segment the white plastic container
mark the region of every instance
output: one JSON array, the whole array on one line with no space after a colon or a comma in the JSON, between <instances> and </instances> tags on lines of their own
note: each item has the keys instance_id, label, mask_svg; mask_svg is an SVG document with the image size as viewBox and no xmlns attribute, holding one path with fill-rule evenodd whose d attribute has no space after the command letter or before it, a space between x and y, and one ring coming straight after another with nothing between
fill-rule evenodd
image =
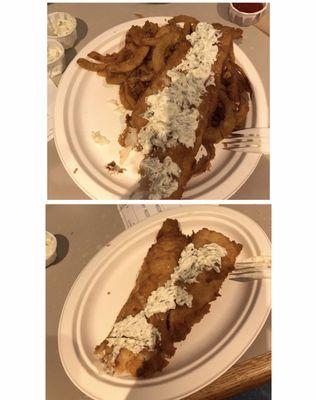
<instances>
[{"instance_id":1,"label":"white plastic container","mask_svg":"<svg viewBox=\"0 0 316 400\"><path fill-rule=\"evenodd\" d=\"M63 46L56 40L49 39L47 43L47 67L48 77L51 78L60 74L64 71L65 67L65 52Z\"/></svg>"},{"instance_id":2,"label":"white plastic container","mask_svg":"<svg viewBox=\"0 0 316 400\"><path fill-rule=\"evenodd\" d=\"M51 264L56 260L57 254L57 241L56 237L52 234L50 232L46 231L46 266L50 265Z\"/></svg>"},{"instance_id":3,"label":"white plastic container","mask_svg":"<svg viewBox=\"0 0 316 400\"><path fill-rule=\"evenodd\" d=\"M76 32L77 23L76 18L69 14L64 12L56 12L48 14L47 21L47 33L49 39L54 39L60 42L66 50L73 47L77 38L77 30Z\"/></svg>"},{"instance_id":4,"label":"white plastic container","mask_svg":"<svg viewBox=\"0 0 316 400\"><path fill-rule=\"evenodd\" d=\"M268 3L262 3L264 7L260 10L256 12L251 13L245 12L240 11L234 7L233 3L229 3L229 15L230 21L240 26L244 26L244 27L252 25L258 22L262 15L266 12L268 5Z\"/></svg>"}]
</instances>

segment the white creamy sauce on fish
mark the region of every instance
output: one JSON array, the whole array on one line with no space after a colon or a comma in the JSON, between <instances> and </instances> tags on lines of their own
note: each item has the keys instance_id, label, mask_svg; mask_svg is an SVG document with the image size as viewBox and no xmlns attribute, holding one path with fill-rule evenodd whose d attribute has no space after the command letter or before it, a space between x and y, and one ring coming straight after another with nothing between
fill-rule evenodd
<instances>
[{"instance_id":1,"label":"white creamy sauce on fish","mask_svg":"<svg viewBox=\"0 0 316 400\"><path fill-rule=\"evenodd\" d=\"M181 306L186 305L189 307L192 307L192 296L183 288L174 284L171 279L162 286L152 292L147 301L145 309L145 314L148 318L152 315L159 313L163 313L169 311L167 310L175 309L177 305Z\"/></svg>"},{"instance_id":2,"label":"white creamy sauce on fish","mask_svg":"<svg viewBox=\"0 0 316 400\"><path fill-rule=\"evenodd\" d=\"M157 158L146 157L141 163L140 168L147 178L149 182L149 199L157 199L166 198L176 191L178 187L178 183L176 179L180 176L181 170L177 164L168 156L162 162Z\"/></svg>"},{"instance_id":3,"label":"white creamy sauce on fish","mask_svg":"<svg viewBox=\"0 0 316 400\"><path fill-rule=\"evenodd\" d=\"M189 148L194 147L199 119L199 108L208 85L215 85L214 74L212 67L217 58L218 48L217 43L221 33L210 24L204 22L197 24L196 31L186 37L190 43L191 47L180 64L168 71L167 75L170 79L170 85L157 93L146 97L147 108L143 116L148 122L139 132L138 140L142 147L142 151L145 155L149 154L154 145L163 149L173 147L180 143ZM155 161L151 163L146 157L141 164L141 168L150 181L149 194L149 199L159 199L168 197L178 189L177 179L181 173L180 167L176 163L179 173L170 175L167 170L159 181L157 177L161 174L161 165Z\"/></svg>"},{"instance_id":4,"label":"white creamy sauce on fish","mask_svg":"<svg viewBox=\"0 0 316 400\"><path fill-rule=\"evenodd\" d=\"M113 364L121 349L125 348L136 354L145 349L150 351L154 350L157 340L161 339L160 332L146 319L158 313L164 313L170 310L175 309L177 305L182 306L192 307L193 296L188 293L185 287L176 284L179 283L184 285L196 282L199 274L205 270L209 271L212 269L219 273L221 266L221 258L227 255L226 249L214 243L204 245L197 250L191 242L183 250L180 256L178 263L168 281L162 286L153 291L148 298L144 309L134 316L128 316L124 319L114 324L113 328L107 339L109 346L113 346L111 357L111 363Z\"/></svg>"},{"instance_id":5,"label":"white creamy sauce on fish","mask_svg":"<svg viewBox=\"0 0 316 400\"><path fill-rule=\"evenodd\" d=\"M202 22L197 24L196 31L186 37L192 46L180 64L167 72L167 74L171 81L169 86L167 86L161 91L146 98L147 109L143 116L149 122L139 131L139 143L142 145L144 154L148 154L154 145L162 148L173 147L179 143L181 143L189 148L194 146L198 124L199 113L198 108L200 105L208 85L214 85L214 74L212 71L212 67L217 58L218 48L217 43L221 33L210 24Z\"/></svg>"},{"instance_id":6,"label":"white creamy sauce on fish","mask_svg":"<svg viewBox=\"0 0 316 400\"><path fill-rule=\"evenodd\" d=\"M214 269L218 273L220 273L221 262L221 258L227 255L226 249L220 246L215 243L205 245L198 249L197 250L194 246L192 242L182 251L181 256L179 263L171 277L175 282L177 281L185 283L192 283L197 282L197 276L204 270L210 271L208 270Z\"/></svg>"},{"instance_id":7,"label":"white creamy sauce on fish","mask_svg":"<svg viewBox=\"0 0 316 400\"><path fill-rule=\"evenodd\" d=\"M126 348L134 353L138 353L145 348L153 351L157 338L160 338L160 333L155 327L147 322L144 311L142 311L134 316L129 315L124 319L114 324L113 328L107 340L109 346L113 346L112 358L115 360L121 348Z\"/></svg>"}]
</instances>

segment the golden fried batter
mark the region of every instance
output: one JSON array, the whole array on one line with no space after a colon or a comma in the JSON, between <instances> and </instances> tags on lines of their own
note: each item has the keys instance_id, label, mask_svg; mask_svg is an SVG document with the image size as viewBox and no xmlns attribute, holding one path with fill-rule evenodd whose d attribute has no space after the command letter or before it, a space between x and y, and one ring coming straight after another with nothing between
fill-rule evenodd
<instances>
[{"instance_id":1,"label":"golden fried batter","mask_svg":"<svg viewBox=\"0 0 316 400\"><path fill-rule=\"evenodd\" d=\"M227 276L234 268L236 258L242 249L242 245L237 243L220 233L205 228L188 237L182 234L177 220L167 219L158 233L156 242L148 251L136 281L135 286L117 318L116 322L120 321L129 316L134 316L143 310L151 293L159 287L163 286L169 279L178 263L182 251L190 242L197 249L207 244L215 243L224 248L228 254L221 259L221 267L220 272L203 270L197 277L197 282L184 284L186 289L193 298L191 307L177 305L175 309L164 312L154 313L147 321L160 332L160 340L156 344L153 352L143 348L138 354L123 348L119 351L112 373L120 374L127 373L133 376L148 377L161 370L166 366L176 350L174 344L185 339L195 323L199 322L209 310L210 304L219 294L220 287ZM112 348L108 344L106 338L100 345L96 347L95 352L104 369L108 371L107 366L111 359Z\"/></svg>"}]
</instances>

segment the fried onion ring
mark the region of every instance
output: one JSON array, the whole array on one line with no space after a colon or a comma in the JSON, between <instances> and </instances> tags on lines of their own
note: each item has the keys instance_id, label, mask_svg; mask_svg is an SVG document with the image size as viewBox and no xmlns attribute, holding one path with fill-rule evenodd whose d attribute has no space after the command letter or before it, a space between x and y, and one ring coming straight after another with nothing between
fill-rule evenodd
<instances>
[{"instance_id":1,"label":"fried onion ring","mask_svg":"<svg viewBox=\"0 0 316 400\"><path fill-rule=\"evenodd\" d=\"M130 105L132 111L134 109L136 104L136 100L133 95L133 93L128 84L127 81L124 81L123 84L125 93L125 97L127 101Z\"/></svg>"},{"instance_id":2,"label":"fried onion ring","mask_svg":"<svg viewBox=\"0 0 316 400\"><path fill-rule=\"evenodd\" d=\"M180 39L180 34L177 32L171 32L173 33L163 35L158 43L154 49L152 57L153 67L153 68L156 73L160 71L164 65L165 61L165 55L168 49L178 43Z\"/></svg>"},{"instance_id":3,"label":"fried onion ring","mask_svg":"<svg viewBox=\"0 0 316 400\"><path fill-rule=\"evenodd\" d=\"M223 139L231 134L235 127L236 122L233 104L223 89L219 93L219 99L224 106L225 110L225 114L224 119L220 121L218 126L215 127L211 125L208 126L205 135L207 143L217 143Z\"/></svg>"},{"instance_id":4,"label":"fried onion ring","mask_svg":"<svg viewBox=\"0 0 316 400\"><path fill-rule=\"evenodd\" d=\"M190 16L184 15L179 15L172 18L172 19L167 22L171 23L173 22L178 23L184 23L197 24L200 22L195 18Z\"/></svg>"},{"instance_id":5,"label":"fried onion ring","mask_svg":"<svg viewBox=\"0 0 316 400\"><path fill-rule=\"evenodd\" d=\"M185 22L184 24L183 31L185 36L190 34L191 32L191 23L189 22Z\"/></svg>"},{"instance_id":6,"label":"fried onion ring","mask_svg":"<svg viewBox=\"0 0 316 400\"><path fill-rule=\"evenodd\" d=\"M124 80L124 82L120 84L119 94L120 100L123 106L128 110L133 110L135 106L136 102L132 98L126 90L126 83Z\"/></svg>"},{"instance_id":7,"label":"fried onion ring","mask_svg":"<svg viewBox=\"0 0 316 400\"><path fill-rule=\"evenodd\" d=\"M158 31L154 37L146 37L141 40L142 45L156 46L164 35L169 34L172 32L181 32L181 29L178 28L176 24L169 24L161 27L160 27Z\"/></svg>"},{"instance_id":8,"label":"fried onion ring","mask_svg":"<svg viewBox=\"0 0 316 400\"><path fill-rule=\"evenodd\" d=\"M132 26L127 33L126 38L126 44L134 43L138 46L142 46L144 40L152 38L158 31L158 24L155 24L148 21L146 21L146 22L142 28L139 26Z\"/></svg>"},{"instance_id":9,"label":"fried onion ring","mask_svg":"<svg viewBox=\"0 0 316 400\"><path fill-rule=\"evenodd\" d=\"M126 74L120 73L113 73L111 72L106 68L104 72L98 72L98 75L105 76L107 84L119 84L123 83L126 78Z\"/></svg>"},{"instance_id":10,"label":"fried onion ring","mask_svg":"<svg viewBox=\"0 0 316 400\"><path fill-rule=\"evenodd\" d=\"M105 67L105 64L103 63L95 63L87 60L83 58L79 58L77 61L78 65L83 68L89 71L97 72L104 71Z\"/></svg>"},{"instance_id":11,"label":"fried onion ring","mask_svg":"<svg viewBox=\"0 0 316 400\"><path fill-rule=\"evenodd\" d=\"M246 121L247 115L249 111L249 97L248 93L245 91L240 94L240 102L238 110L235 113L235 117L236 123L234 129L235 130L241 129L244 128Z\"/></svg>"},{"instance_id":12,"label":"fried onion ring","mask_svg":"<svg viewBox=\"0 0 316 400\"><path fill-rule=\"evenodd\" d=\"M143 61L147 55L149 51L149 46L142 46L138 48L137 48L134 54L128 59L119 63L110 65L109 66L108 68L110 72L128 72L133 70L142 64Z\"/></svg>"},{"instance_id":13,"label":"fried onion ring","mask_svg":"<svg viewBox=\"0 0 316 400\"><path fill-rule=\"evenodd\" d=\"M88 57L93 59L93 60L101 62L105 64L106 65L115 62L118 56L118 54L116 53L109 55L103 55L95 51L92 51L87 55Z\"/></svg>"}]
</instances>

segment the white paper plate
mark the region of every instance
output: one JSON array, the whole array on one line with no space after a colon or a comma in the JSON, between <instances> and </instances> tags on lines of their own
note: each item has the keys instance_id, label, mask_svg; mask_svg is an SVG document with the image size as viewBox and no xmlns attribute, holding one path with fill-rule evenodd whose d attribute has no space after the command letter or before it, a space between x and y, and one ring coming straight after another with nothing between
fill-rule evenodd
<instances>
[{"instance_id":1,"label":"white paper plate","mask_svg":"<svg viewBox=\"0 0 316 400\"><path fill-rule=\"evenodd\" d=\"M114 99L119 100L118 85L107 85L104 79L96 74L84 70L77 65L76 60L81 57L86 57L89 52L93 50L103 53L109 53L119 50L123 45L126 31L133 25L143 25L146 19L163 25L168 17L151 17L127 22L117 26L105 32L89 43L85 48L80 51L64 73L59 85L55 111L55 141L59 155L68 173L79 187L90 197L96 199L127 199L135 189L139 180L138 166L142 156L138 153L132 152L124 166L126 170L124 174L110 175L106 172L105 165L112 161L119 163L119 152L121 148L117 141L119 134L123 131L125 124L124 113L114 110L118 108L110 101ZM241 187L254 170L260 158L259 154L246 154L229 152L217 148L217 154L211 171L190 180L183 197L185 199L223 199L228 198ZM247 127L268 127L268 107L264 88L260 78L252 63L239 47L235 45L235 53L237 62L243 67L252 84L254 95L254 100L248 116ZM100 130L111 142L109 146L98 146L91 138L91 132Z\"/></svg>"},{"instance_id":2,"label":"white paper plate","mask_svg":"<svg viewBox=\"0 0 316 400\"><path fill-rule=\"evenodd\" d=\"M57 93L57 88L52 80L53 79L48 78L47 81L47 141L49 141L54 138L54 114L55 104Z\"/></svg>"},{"instance_id":3,"label":"white paper plate","mask_svg":"<svg viewBox=\"0 0 316 400\"><path fill-rule=\"evenodd\" d=\"M79 275L66 299L59 324L58 339L60 357L67 375L78 388L93 399L104 400L165 400L178 399L198 390L217 378L236 362L251 344L259 333L269 313L270 307L270 281L239 282L226 280L221 290L221 297L212 303L211 310L199 324L195 325L185 341L177 345L178 350L166 369L155 378L140 380L98 374L93 362L93 350L107 335L134 285L137 274L149 247L154 243L158 231L166 218L177 218L184 233L189 234L204 227L216 230L243 244L243 248L240 258L263 254L270 255L270 241L262 230L255 222L244 215L222 206L187 206L164 212L139 223L118 236L106 247L99 251Z\"/></svg>"}]
</instances>

